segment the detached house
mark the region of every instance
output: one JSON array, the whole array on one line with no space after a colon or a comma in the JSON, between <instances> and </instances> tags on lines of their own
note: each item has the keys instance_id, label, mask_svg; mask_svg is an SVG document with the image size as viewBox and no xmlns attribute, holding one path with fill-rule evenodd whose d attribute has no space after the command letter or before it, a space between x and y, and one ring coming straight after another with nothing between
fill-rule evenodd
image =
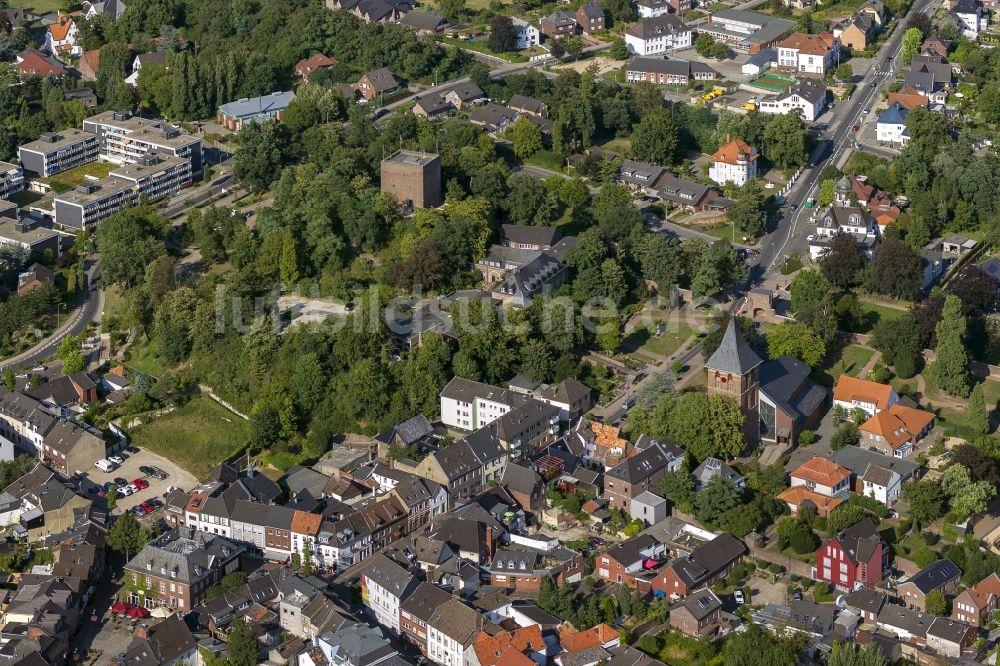
<instances>
[{"instance_id":1,"label":"detached house","mask_svg":"<svg viewBox=\"0 0 1000 666\"><path fill-rule=\"evenodd\" d=\"M975 585L967 589L955 598L952 604L952 612L951 617L956 620L974 625L983 625L989 623L994 612L1000 605L1000 575L992 573Z\"/></svg>"},{"instance_id":2,"label":"detached house","mask_svg":"<svg viewBox=\"0 0 1000 666\"><path fill-rule=\"evenodd\" d=\"M686 635L698 638L714 635L724 625L722 603L716 594L709 589L704 589L695 594L688 597L682 603L671 610L669 619L671 628Z\"/></svg>"},{"instance_id":3,"label":"detached house","mask_svg":"<svg viewBox=\"0 0 1000 666\"><path fill-rule=\"evenodd\" d=\"M848 411L855 408L860 408L870 417L881 411L889 408L899 402L899 397L891 386L842 374L838 379L834 392L834 405L839 406Z\"/></svg>"},{"instance_id":4,"label":"detached house","mask_svg":"<svg viewBox=\"0 0 1000 666\"><path fill-rule=\"evenodd\" d=\"M817 550L813 578L830 583L842 590L852 591L862 588L873 588L881 582L884 573L888 568L888 554L875 525L870 519L866 518L854 526L842 531Z\"/></svg>"},{"instance_id":5,"label":"detached house","mask_svg":"<svg viewBox=\"0 0 1000 666\"><path fill-rule=\"evenodd\" d=\"M576 21L584 35L589 35L604 30L606 26L605 19L605 12L599 3L594 0L587 0L577 11L575 16Z\"/></svg>"},{"instance_id":6,"label":"detached house","mask_svg":"<svg viewBox=\"0 0 1000 666\"><path fill-rule=\"evenodd\" d=\"M69 16L60 13L57 17L56 21L50 24L46 33L44 49L52 55L79 55L83 50L77 45L78 29L73 19Z\"/></svg>"},{"instance_id":7,"label":"detached house","mask_svg":"<svg viewBox=\"0 0 1000 666\"><path fill-rule=\"evenodd\" d=\"M742 186L758 175L758 160L760 156L757 150L741 139L731 139L727 133L726 142L712 155L712 163L708 175L710 179L721 185L731 182L738 186Z\"/></svg>"},{"instance_id":8,"label":"detached house","mask_svg":"<svg viewBox=\"0 0 1000 666\"><path fill-rule=\"evenodd\" d=\"M805 79L791 86L784 93L764 98L759 105L759 112L770 114L781 114L789 112L798 112L803 121L812 122L825 110L828 96L828 90L822 83L809 79Z\"/></svg>"},{"instance_id":9,"label":"detached house","mask_svg":"<svg viewBox=\"0 0 1000 666\"><path fill-rule=\"evenodd\" d=\"M738 539L727 533L723 533L693 549L689 555L674 558L661 571L652 573L647 583L654 593L660 592L671 598L685 597L693 591L710 586L715 580L728 574L747 552L746 546Z\"/></svg>"},{"instance_id":10,"label":"detached house","mask_svg":"<svg viewBox=\"0 0 1000 666\"><path fill-rule=\"evenodd\" d=\"M877 413L860 426L863 446L875 449L882 454L900 458L908 456L914 451L916 444L933 429L934 413L896 403Z\"/></svg>"},{"instance_id":11,"label":"detached house","mask_svg":"<svg viewBox=\"0 0 1000 666\"><path fill-rule=\"evenodd\" d=\"M851 471L831 461L819 456L815 456L790 473L791 487L779 494L776 499L786 502L792 511L796 512L804 505L812 505L820 516L826 516L836 507L846 500L850 490Z\"/></svg>"},{"instance_id":12,"label":"detached house","mask_svg":"<svg viewBox=\"0 0 1000 666\"><path fill-rule=\"evenodd\" d=\"M363 74L354 87L364 99L369 101L378 97L383 94L397 91L400 87L400 83L393 73L386 67L382 67Z\"/></svg>"},{"instance_id":13,"label":"detached house","mask_svg":"<svg viewBox=\"0 0 1000 666\"><path fill-rule=\"evenodd\" d=\"M576 33L577 23L574 15L565 11L557 11L552 14L541 18L539 23L542 31L548 39L557 40L572 36Z\"/></svg>"}]
</instances>

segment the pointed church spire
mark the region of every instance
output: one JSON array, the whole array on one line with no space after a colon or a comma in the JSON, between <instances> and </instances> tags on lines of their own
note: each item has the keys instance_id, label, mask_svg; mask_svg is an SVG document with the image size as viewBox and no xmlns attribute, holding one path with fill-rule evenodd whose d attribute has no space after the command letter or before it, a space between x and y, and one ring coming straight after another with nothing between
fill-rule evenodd
<instances>
[{"instance_id":1,"label":"pointed church spire","mask_svg":"<svg viewBox=\"0 0 1000 666\"><path fill-rule=\"evenodd\" d=\"M729 374L742 376L747 374L763 362L761 358L753 351L737 327L735 312L730 318L724 336L718 348L704 364L707 369Z\"/></svg>"}]
</instances>

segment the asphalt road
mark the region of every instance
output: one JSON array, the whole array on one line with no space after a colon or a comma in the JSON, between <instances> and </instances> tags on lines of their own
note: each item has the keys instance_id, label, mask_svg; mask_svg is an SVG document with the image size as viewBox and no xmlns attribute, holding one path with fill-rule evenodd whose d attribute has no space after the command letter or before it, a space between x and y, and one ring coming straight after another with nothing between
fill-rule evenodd
<instances>
[{"instance_id":1,"label":"asphalt road","mask_svg":"<svg viewBox=\"0 0 1000 666\"><path fill-rule=\"evenodd\" d=\"M810 219L811 209L805 209L802 205L808 198L817 196L819 187L819 174L827 164L837 165L847 151L853 150L854 139L853 126L860 123L865 111L871 109L879 99L881 89L896 80L895 73L900 64L901 43L908 15L901 18L892 35L883 45L869 68L863 75L852 98L836 104L828 130L822 136L812 159L787 197L780 214L776 229L762 240L758 259L748 272L748 282L759 282L776 274L787 256L803 254L807 248L807 236L815 231ZM918 0L909 11L922 13L933 4L930 0Z\"/></svg>"},{"instance_id":2,"label":"asphalt road","mask_svg":"<svg viewBox=\"0 0 1000 666\"><path fill-rule=\"evenodd\" d=\"M3 361L0 371L10 368L30 368L53 356L64 338L71 335L77 335L84 331L89 323L99 315L103 306L103 296L99 288L93 288L92 285L100 279L100 266L96 263L88 270L86 283L84 287L82 306L70 313L72 317L71 323L67 326L65 322L55 335L51 336L27 351Z\"/></svg>"}]
</instances>

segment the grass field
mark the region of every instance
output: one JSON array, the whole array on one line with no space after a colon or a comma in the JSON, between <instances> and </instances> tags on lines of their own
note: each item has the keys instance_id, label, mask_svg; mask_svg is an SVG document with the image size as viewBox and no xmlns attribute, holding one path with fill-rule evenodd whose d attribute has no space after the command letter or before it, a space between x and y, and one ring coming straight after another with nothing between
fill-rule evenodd
<instances>
[{"instance_id":1,"label":"grass field","mask_svg":"<svg viewBox=\"0 0 1000 666\"><path fill-rule=\"evenodd\" d=\"M857 345L849 345L843 351L841 358L844 364L844 372L853 376L858 377L861 370L868 362L874 354L874 350L869 348Z\"/></svg>"},{"instance_id":2,"label":"grass field","mask_svg":"<svg viewBox=\"0 0 1000 666\"><path fill-rule=\"evenodd\" d=\"M49 184L58 193L65 192L84 182L87 176L98 178L105 178L117 165L109 163L92 162L57 174L53 176L38 179L42 182Z\"/></svg>"},{"instance_id":3,"label":"grass field","mask_svg":"<svg viewBox=\"0 0 1000 666\"><path fill-rule=\"evenodd\" d=\"M907 314L908 311L864 301L859 302L865 314L865 319L864 323L859 329L852 332L863 333L868 333L875 327L882 318L893 319L901 317Z\"/></svg>"},{"instance_id":4,"label":"grass field","mask_svg":"<svg viewBox=\"0 0 1000 666\"><path fill-rule=\"evenodd\" d=\"M131 433L133 443L141 448L148 447L151 451L170 459L200 479L205 479L213 467L245 446L251 428L247 422L232 414L207 397L195 397L182 407L167 415L134 429Z\"/></svg>"},{"instance_id":5,"label":"grass field","mask_svg":"<svg viewBox=\"0 0 1000 666\"><path fill-rule=\"evenodd\" d=\"M683 322L677 323L666 323L666 330L659 338L646 328L639 328L632 332L622 343L620 350L630 352L640 348L661 356L668 357L676 353L682 344L690 338L694 331L689 325ZM654 331L656 325L651 325Z\"/></svg>"},{"instance_id":6,"label":"grass field","mask_svg":"<svg viewBox=\"0 0 1000 666\"><path fill-rule=\"evenodd\" d=\"M55 12L59 11L61 4L59 0L9 0L8 7L22 9L38 15L43 15L51 12Z\"/></svg>"}]
</instances>

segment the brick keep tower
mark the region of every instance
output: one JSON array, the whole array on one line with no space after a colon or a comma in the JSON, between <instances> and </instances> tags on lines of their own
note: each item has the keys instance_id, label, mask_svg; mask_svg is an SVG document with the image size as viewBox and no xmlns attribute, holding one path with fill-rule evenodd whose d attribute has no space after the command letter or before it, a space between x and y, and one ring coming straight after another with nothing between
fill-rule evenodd
<instances>
[{"instance_id":1,"label":"brick keep tower","mask_svg":"<svg viewBox=\"0 0 1000 666\"><path fill-rule=\"evenodd\" d=\"M759 381L758 368L764 362L751 348L737 328L735 312L730 319L720 346L705 363L707 378L707 390L710 395L722 395L737 402L745 415L744 432L748 442L753 443L758 440L758 415Z\"/></svg>"}]
</instances>

